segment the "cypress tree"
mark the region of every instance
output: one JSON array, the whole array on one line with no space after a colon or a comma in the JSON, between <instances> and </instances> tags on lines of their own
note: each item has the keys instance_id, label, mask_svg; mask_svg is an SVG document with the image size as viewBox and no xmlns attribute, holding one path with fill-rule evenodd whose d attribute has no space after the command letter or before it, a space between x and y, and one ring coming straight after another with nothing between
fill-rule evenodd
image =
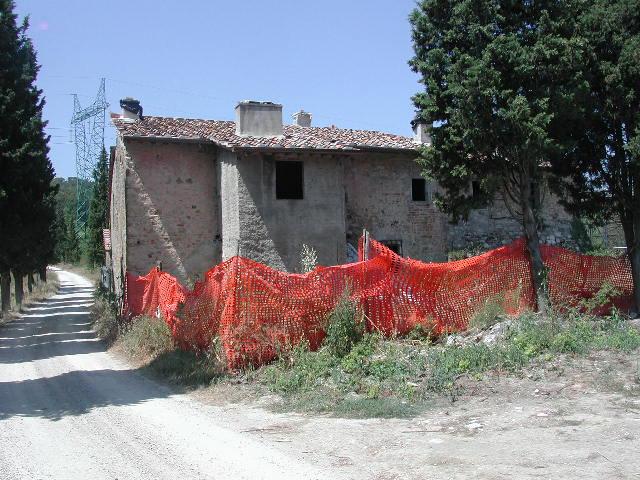
<instances>
[{"instance_id":1,"label":"cypress tree","mask_svg":"<svg viewBox=\"0 0 640 480\"><path fill-rule=\"evenodd\" d=\"M13 1L0 0L0 170L2 174L0 178L0 269L1 285L5 286L9 270L14 274L17 301L21 300L22 280L26 274L43 268L51 259L53 251L53 228L55 187L51 183L54 177L52 165L48 158L48 138L44 132L45 123L42 118L44 103L41 90L36 87L35 82L39 68L33 46L26 33L28 29L28 18L18 27ZM4 300L9 296L3 291L2 310L10 307Z\"/></svg>"},{"instance_id":2,"label":"cypress tree","mask_svg":"<svg viewBox=\"0 0 640 480\"><path fill-rule=\"evenodd\" d=\"M521 224L532 266L532 282L536 292L539 309L544 309L547 302L545 287L545 271L539 247L540 207L539 193L545 182L545 164L563 145L552 133L555 113L583 89L579 70L574 68L581 54L581 45L573 36L580 3L572 0L486 0L422 0L410 17L415 56L410 61L411 68L418 73L425 89L413 97L418 119L433 126L431 147L424 148L419 160L425 176L438 180L444 192L436 197L436 203L456 221L467 218L472 209L485 206L501 196Z\"/></svg>"},{"instance_id":3,"label":"cypress tree","mask_svg":"<svg viewBox=\"0 0 640 480\"><path fill-rule=\"evenodd\" d=\"M80 241L75 228L75 223L73 217L66 219L66 229L63 246L63 260L68 263L75 263L79 262L81 256Z\"/></svg>"},{"instance_id":4,"label":"cypress tree","mask_svg":"<svg viewBox=\"0 0 640 480\"><path fill-rule=\"evenodd\" d=\"M588 9L583 10L578 23L578 35L585 44L583 66L589 94L570 104L564 112L565 121L559 123L559 128L570 132L573 137L566 154L554 159L554 168L561 178L567 179L559 185L563 192L568 194L566 204L570 209L599 222L617 219L622 223L628 255L631 263L636 310L640 312L640 0L593 0Z\"/></svg>"},{"instance_id":5,"label":"cypress tree","mask_svg":"<svg viewBox=\"0 0 640 480\"><path fill-rule=\"evenodd\" d=\"M86 252L88 261L92 266L103 265L105 260L105 255L103 243L103 229L107 228L108 202L109 189L108 180L108 170L107 155L106 151L103 147L99 161L93 172L93 192L88 217L88 222L86 246L87 250Z\"/></svg>"}]
</instances>

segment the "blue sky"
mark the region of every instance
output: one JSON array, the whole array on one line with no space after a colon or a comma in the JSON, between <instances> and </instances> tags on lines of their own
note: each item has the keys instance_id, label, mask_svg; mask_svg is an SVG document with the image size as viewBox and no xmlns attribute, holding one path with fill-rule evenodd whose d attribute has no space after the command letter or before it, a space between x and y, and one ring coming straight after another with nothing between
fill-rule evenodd
<instances>
[{"instance_id":1,"label":"blue sky","mask_svg":"<svg viewBox=\"0 0 640 480\"><path fill-rule=\"evenodd\" d=\"M75 176L75 155L69 128L73 107L71 93L77 93L83 107L91 103L97 91L100 78L105 77L109 111L119 111L118 99L128 96L139 98L147 115L217 119L233 119L235 102L246 99L275 101L284 104L284 121L290 122L291 114L302 108L313 113L313 124L377 130L409 135L413 108L409 97L421 88L407 64L412 54L408 15L415 4L414 0L218 1L82 0L16 0L16 9L19 16L30 15L31 27L29 33L36 47L41 68L38 85L46 95L45 117L49 122L48 133L52 135L50 156L58 176ZM104 141L108 147L114 143L114 129L108 124Z\"/></svg>"}]
</instances>

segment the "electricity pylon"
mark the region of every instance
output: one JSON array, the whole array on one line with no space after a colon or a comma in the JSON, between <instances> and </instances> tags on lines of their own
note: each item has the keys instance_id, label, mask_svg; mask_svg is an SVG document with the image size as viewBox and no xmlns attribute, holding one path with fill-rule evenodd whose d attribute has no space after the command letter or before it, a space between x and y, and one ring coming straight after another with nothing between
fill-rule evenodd
<instances>
[{"instance_id":1,"label":"electricity pylon","mask_svg":"<svg viewBox=\"0 0 640 480\"><path fill-rule=\"evenodd\" d=\"M78 233L83 235L88 219L89 204L91 197L91 181L93 172L98 162L104 146L104 135L106 111L108 106L105 93L105 79L102 77L96 98L91 105L82 110L77 94L74 94L74 111L71 123L74 133L74 140L76 152L76 176L77 188L76 219L75 226Z\"/></svg>"}]
</instances>

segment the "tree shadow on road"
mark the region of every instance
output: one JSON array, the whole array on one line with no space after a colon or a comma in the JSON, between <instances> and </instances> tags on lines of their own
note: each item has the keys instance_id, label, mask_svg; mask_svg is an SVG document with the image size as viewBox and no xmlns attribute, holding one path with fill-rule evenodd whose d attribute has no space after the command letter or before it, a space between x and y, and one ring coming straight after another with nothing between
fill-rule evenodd
<instances>
[{"instance_id":1,"label":"tree shadow on road","mask_svg":"<svg viewBox=\"0 0 640 480\"><path fill-rule=\"evenodd\" d=\"M62 284L58 294L51 298L31 304L21 317L0 327L0 421L17 416L38 417L55 421L70 415L81 415L97 408L138 404L149 400L168 397L172 394L171 390L150 380L134 369L130 369L111 357L106 356L107 346L91 329L88 304L92 303L91 288ZM77 355L87 355L86 359L79 360ZM84 368L97 368L90 371Z\"/></svg>"},{"instance_id":2,"label":"tree shadow on road","mask_svg":"<svg viewBox=\"0 0 640 480\"><path fill-rule=\"evenodd\" d=\"M96 408L139 404L152 399L169 397L172 393L169 389L147 379L133 370L105 370L87 371L83 370L64 373L53 377L9 382L0 382L0 421L15 416L40 417L51 420L59 420L66 416L82 415Z\"/></svg>"}]
</instances>

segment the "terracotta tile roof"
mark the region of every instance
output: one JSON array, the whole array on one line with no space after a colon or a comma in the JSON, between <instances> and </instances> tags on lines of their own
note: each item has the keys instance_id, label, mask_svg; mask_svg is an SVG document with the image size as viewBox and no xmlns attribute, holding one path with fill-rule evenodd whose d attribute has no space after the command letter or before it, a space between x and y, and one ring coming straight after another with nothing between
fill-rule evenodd
<instances>
[{"instance_id":1,"label":"terracotta tile roof","mask_svg":"<svg viewBox=\"0 0 640 480\"><path fill-rule=\"evenodd\" d=\"M374 149L416 150L417 145L412 138L382 132L324 127L302 127L295 125L284 125L282 137L262 137L240 136L235 134L235 121L222 121L148 116L139 121L133 121L120 118L112 118L113 124L123 137L142 137L209 141L230 148L256 148L346 150L352 151Z\"/></svg>"}]
</instances>

